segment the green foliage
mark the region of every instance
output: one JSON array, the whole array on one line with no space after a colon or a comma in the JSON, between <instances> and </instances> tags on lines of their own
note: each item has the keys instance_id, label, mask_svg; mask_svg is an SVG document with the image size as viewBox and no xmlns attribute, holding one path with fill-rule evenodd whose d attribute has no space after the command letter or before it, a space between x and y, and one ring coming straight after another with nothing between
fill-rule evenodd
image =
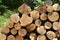
<instances>
[{"instance_id":1,"label":"green foliage","mask_svg":"<svg viewBox=\"0 0 60 40\"><path fill-rule=\"evenodd\" d=\"M10 20L10 19L3 16L0 16L0 27L1 27L7 24Z\"/></svg>"},{"instance_id":2,"label":"green foliage","mask_svg":"<svg viewBox=\"0 0 60 40\"><path fill-rule=\"evenodd\" d=\"M60 3L60 1L58 0L52 0L52 2L53 4L58 3Z\"/></svg>"},{"instance_id":3,"label":"green foliage","mask_svg":"<svg viewBox=\"0 0 60 40\"><path fill-rule=\"evenodd\" d=\"M34 8L40 5L43 5L44 3L44 1L40 0L34 0L33 2L34 6L33 4Z\"/></svg>"},{"instance_id":4,"label":"green foliage","mask_svg":"<svg viewBox=\"0 0 60 40\"><path fill-rule=\"evenodd\" d=\"M29 5L30 6L31 6L33 2L31 1L33 0L2 0L3 5L7 6L9 9L14 10L12 9L17 9L21 4L25 3Z\"/></svg>"},{"instance_id":5,"label":"green foliage","mask_svg":"<svg viewBox=\"0 0 60 40\"><path fill-rule=\"evenodd\" d=\"M3 5L4 5L8 7L10 8L8 9L12 9L10 10L17 8L18 7L23 3L22 0L2 0Z\"/></svg>"},{"instance_id":6,"label":"green foliage","mask_svg":"<svg viewBox=\"0 0 60 40\"><path fill-rule=\"evenodd\" d=\"M6 16L4 17L9 18L11 14L16 13L10 10L8 10L4 12L3 16Z\"/></svg>"}]
</instances>

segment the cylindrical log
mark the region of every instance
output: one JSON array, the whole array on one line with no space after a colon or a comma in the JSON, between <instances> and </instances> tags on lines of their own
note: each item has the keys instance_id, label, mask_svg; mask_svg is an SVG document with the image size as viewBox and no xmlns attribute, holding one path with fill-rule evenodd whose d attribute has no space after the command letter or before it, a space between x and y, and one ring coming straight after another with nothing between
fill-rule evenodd
<instances>
[{"instance_id":1,"label":"cylindrical log","mask_svg":"<svg viewBox=\"0 0 60 40\"><path fill-rule=\"evenodd\" d=\"M37 40L47 40L47 39L45 35L38 35Z\"/></svg>"},{"instance_id":2,"label":"cylindrical log","mask_svg":"<svg viewBox=\"0 0 60 40\"><path fill-rule=\"evenodd\" d=\"M60 28L58 31L60 35Z\"/></svg>"},{"instance_id":3,"label":"cylindrical log","mask_svg":"<svg viewBox=\"0 0 60 40\"><path fill-rule=\"evenodd\" d=\"M47 20L47 14L43 13L40 15L40 18L42 21Z\"/></svg>"},{"instance_id":4,"label":"cylindrical log","mask_svg":"<svg viewBox=\"0 0 60 40\"><path fill-rule=\"evenodd\" d=\"M45 30L44 26L41 26L37 28L37 32L40 34L45 34L46 32L46 28Z\"/></svg>"},{"instance_id":5,"label":"cylindrical log","mask_svg":"<svg viewBox=\"0 0 60 40\"><path fill-rule=\"evenodd\" d=\"M59 34L59 38L60 36L60 30L58 30Z\"/></svg>"},{"instance_id":6,"label":"cylindrical log","mask_svg":"<svg viewBox=\"0 0 60 40\"><path fill-rule=\"evenodd\" d=\"M58 40L58 38L52 38L54 39L50 39L53 40Z\"/></svg>"},{"instance_id":7,"label":"cylindrical log","mask_svg":"<svg viewBox=\"0 0 60 40\"><path fill-rule=\"evenodd\" d=\"M60 29L59 22L54 22L53 25L53 29L55 30L59 30Z\"/></svg>"},{"instance_id":8,"label":"cylindrical log","mask_svg":"<svg viewBox=\"0 0 60 40\"><path fill-rule=\"evenodd\" d=\"M55 4L52 6L54 11L58 11L58 6L60 5L57 4Z\"/></svg>"},{"instance_id":9,"label":"cylindrical log","mask_svg":"<svg viewBox=\"0 0 60 40\"><path fill-rule=\"evenodd\" d=\"M21 24L19 23L18 23L14 25L14 27L17 31L18 30L21 28Z\"/></svg>"},{"instance_id":10,"label":"cylindrical log","mask_svg":"<svg viewBox=\"0 0 60 40\"><path fill-rule=\"evenodd\" d=\"M15 35L16 33L17 35L17 31L14 27L12 30L11 28L11 34Z\"/></svg>"},{"instance_id":11,"label":"cylindrical log","mask_svg":"<svg viewBox=\"0 0 60 40\"><path fill-rule=\"evenodd\" d=\"M46 29L50 29L52 27L52 23L48 21L46 22L45 22L44 26Z\"/></svg>"},{"instance_id":12,"label":"cylindrical log","mask_svg":"<svg viewBox=\"0 0 60 40\"><path fill-rule=\"evenodd\" d=\"M2 26L1 33L7 34L11 31L10 30L7 26L4 26L3 28Z\"/></svg>"},{"instance_id":13,"label":"cylindrical log","mask_svg":"<svg viewBox=\"0 0 60 40\"><path fill-rule=\"evenodd\" d=\"M9 35L7 38L7 40L15 40L15 37L13 35Z\"/></svg>"},{"instance_id":14,"label":"cylindrical log","mask_svg":"<svg viewBox=\"0 0 60 40\"><path fill-rule=\"evenodd\" d=\"M23 14L29 14L31 10L31 9L28 5L24 3L24 4L21 5L18 9L19 12Z\"/></svg>"},{"instance_id":15,"label":"cylindrical log","mask_svg":"<svg viewBox=\"0 0 60 40\"><path fill-rule=\"evenodd\" d=\"M18 35L21 36L25 36L27 33L26 29L21 29L18 31Z\"/></svg>"},{"instance_id":16,"label":"cylindrical log","mask_svg":"<svg viewBox=\"0 0 60 40\"><path fill-rule=\"evenodd\" d=\"M4 34L0 34L0 40L6 40L6 35Z\"/></svg>"},{"instance_id":17,"label":"cylindrical log","mask_svg":"<svg viewBox=\"0 0 60 40\"><path fill-rule=\"evenodd\" d=\"M60 37L59 31L57 31L55 32L56 36L56 37Z\"/></svg>"},{"instance_id":18,"label":"cylindrical log","mask_svg":"<svg viewBox=\"0 0 60 40\"><path fill-rule=\"evenodd\" d=\"M28 16L27 14L23 14L20 20L21 26L26 26L32 23L33 19L33 18Z\"/></svg>"},{"instance_id":19,"label":"cylindrical log","mask_svg":"<svg viewBox=\"0 0 60 40\"><path fill-rule=\"evenodd\" d=\"M30 32L34 30L35 30L36 26L36 25L32 23L33 24L31 24L26 27L28 32Z\"/></svg>"},{"instance_id":20,"label":"cylindrical log","mask_svg":"<svg viewBox=\"0 0 60 40\"><path fill-rule=\"evenodd\" d=\"M48 19L52 22L54 22L58 20L59 19L59 15L58 12L53 12L48 14Z\"/></svg>"},{"instance_id":21,"label":"cylindrical log","mask_svg":"<svg viewBox=\"0 0 60 40\"><path fill-rule=\"evenodd\" d=\"M11 20L7 25L9 28L12 28L14 24Z\"/></svg>"},{"instance_id":22,"label":"cylindrical log","mask_svg":"<svg viewBox=\"0 0 60 40\"><path fill-rule=\"evenodd\" d=\"M51 12L49 13L53 12L53 7L49 5L46 10L48 11L46 12Z\"/></svg>"},{"instance_id":23,"label":"cylindrical log","mask_svg":"<svg viewBox=\"0 0 60 40\"><path fill-rule=\"evenodd\" d=\"M56 37L56 34L52 31L48 31L46 34L48 38L48 39L52 39Z\"/></svg>"},{"instance_id":24,"label":"cylindrical log","mask_svg":"<svg viewBox=\"0 0 60 40\"><path fill-rule=\"evenodd\" d=\"M60 11L60 5L58 5L57 11Z\"/></svg>"},{"instance_id":25,"label":"cylindrical log","mask_svg":"<svg viewBox=\"0 0 60 40\"><path fill-rule=\"evenodd\" d=\"M56 32L56 36L59 37L60 37L60 30L57 30Z\"/></svg>"},{"instance_id":26,"label":"cylindrical log","mask_svg":"<svg viewBox=\"0 0 60 40\"><path fill-rule=\"evenodd\" d=\"M40 14L41 13L45 13L46 11L46 6L44 5L40 6L37 8L37 10Z\"/></svg>"},{"instance_id":27,"label":"cylindrical log","mask_svg":"<svg viewBox=\"0 0 60 40\"><path fill-rule=\"evenodd\" d=\"M35 10L34 10L30 12L30 16L35 20L39 18L39 12Z\"/></svg>"},{"instance_id":28,"label":"cylindrical log","mask_svg":"<svg viewBox=\"0 0 60 40\"><path fill-rule=\"evenodd\" d=\"M10 17L12 22L17 23L19 22L20 18L18 15L19 14L12 14Z\"/></svg>"},{"instance_id":29,"label":"cylindrical log","mask_svg":"<svg viewBox=\"0 0 60 40\"><path fill-rule=\"evenodd\" d=\"M31 40L36 40L36 34L35 33L31 33L29 37Z\"/></svg>"},{"instance_id":30,"label":"cylindrical log","mask_svg":"<svg viewBox=\"0 0 60 40\"><path fill-rule=\"evenodd\" d=\"M23 40L25 39L21 36L18 36L17 34L16 39L17 40Z\"/></svg>"},{"instance_id":31,"label":"cylindrical log","mask_svg":"<svg viewBox=\"0 0 60 40\"><path fill-rule=\"evenodd\" d=\"M36 27L37 26L40 26L42 23L43 22L39 19L38 18L35 22Z\"/></svg>"}]
</instances>

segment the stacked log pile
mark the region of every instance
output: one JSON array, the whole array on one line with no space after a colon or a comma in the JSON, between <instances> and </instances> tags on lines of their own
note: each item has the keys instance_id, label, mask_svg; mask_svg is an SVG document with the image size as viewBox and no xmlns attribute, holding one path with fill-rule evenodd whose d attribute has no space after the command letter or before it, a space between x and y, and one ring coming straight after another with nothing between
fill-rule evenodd
<instances>
[{"instance_id":1,"label":"stacked log pile","mask_svg":"<svg viewBox=\"0 0 60 40\"><path fill-rule=\"evenodd\" d=\"M0 40L51 40L56 39L60 37L60 5L59 4L49 5L46 6L46 5L39 6L37 9L31 10L31 8L26 4L22 4L18 9L19 14L12 14L10 17L11 19L9 23L6 23L8 24L1 29Z\"/></svg>"}]
</instances>

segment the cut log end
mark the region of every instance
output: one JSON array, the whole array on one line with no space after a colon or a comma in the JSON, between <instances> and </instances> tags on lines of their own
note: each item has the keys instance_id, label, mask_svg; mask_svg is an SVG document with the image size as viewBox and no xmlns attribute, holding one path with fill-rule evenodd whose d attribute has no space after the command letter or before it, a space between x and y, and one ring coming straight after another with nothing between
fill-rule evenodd
<instances>
[{"instance_id":1,"label":"cut log end","mask_svg":"<svg viewBox=\"0 0 60 40\"><path fill-rule=\"evenodd\" d=\"M17 31L14 27L12 30L11 28L11 33L12 35L16 35L17 33Z\"/></svg>"},{"instance_id":2,"label":"cut log end","mask_svg":"<svg viewBox=\"0 0 60 40\"><path fill-rule=\"evenodd\" d=\"M10 31L10 29L6 26L5 26L1 29L1 33L8 34Z\"/></svg>"},{"instance_id":3,"label":"cut log end","mask_svg":"<svg viewBox=\"0 0 60 40\"><path fill-rule=\"evenodd\" d=\"M48 14L48 19L52 22L54 22L58 20L59 19L59 15L58 12L53 12L50 14Z\"/></svg>"},{"instance_id":4,"label":"cut log end","mask_svg":"<svg viewBox=\"0 0 60 40\"><path fill-rule=\"evenodd\" d=\"M40 26L42 23L43 22L39 19L38 18L35 22L36 27L37 26Z\"/></svg>"},{"instance_id":5,"label":"cut log end","mask_svg":"<svg viewBox=\"0 0 60 40\"><path fill-rule=\"evenodd\" d=\"M12 22L17 23L19 22L20 18L18 15L19 14L12 14L10 17Z\"/></svg>"},{"instance_id":6,"label":"cut log end","mask_svg":"<svg viewBox=\"0 0 60 40\"><path fill-rule=\"evenodd\" d=\"M50 29L52 27L52 23L48 21L46 22L45 22L44 26L46 29Z\"/></svg>"},{"instance_id":7,"label":"cut log end","mask_svg":"<svg viewBox=\"0 0 60 40\"><path fill-rule=\"evenodd\" d=\"M18 36L17 34L16 39L17 40L23 40L25 39L21 36Z\"/></svg>"},{"instance_id":8,"label":"cut log end","mask_svg":"<svg viewBox=\"0 0 60 40\"><path fill-rule=\"evenodd\" d=\"M59 30L60 29L59 22L54 22L53 25L53 29L55 30Z\"/></svg>"},{"instance_id":9,"label":"cut log end","mask_svg":"<svg viewBox=\"0 0 60 40\"><path fill-rule=\"evenodd\" d=\"M52 31L48 31L46 34L49 39L52 39L56 37L56 34Z\"/></svg>"},{"instance_id":10,"label":"cut log end","mask_svg":"<svg viewBox=\"0 0 60 40\"><path fill-rule=\"evenodd\" d=\"M13 35L9 35L7 38L7 40L15 40L15 37Z\"/></svg>"},{"instance_id":11,"label":"cut log end","mask_svg":"<svg viewBox=\"0 0 60 40\"><path fill-rule=\"evenodd\" d=\"M47 20L47 14L43 13L40 15L40 18L42 21Z\"/></svg>"},{"instance_id":12,"label":"cut log end","mask_svg":"<svg viewBox=\"0 0 60 40\"><path fill-rule=\"evenodd\" d=\"M39 6L36 10L40 13L45 13L46 11L46 6L44 4L43 6Z\"/></svg>"},{"instance_id":13,"label":"cut log end","mask_svg":"<svg viewBox=\"0 0 60 40\"><path fill-rule=\"evenodd\" d=\"M14 26L15 29L17 30L21 29L21 24L20 23L16 23Z\"/></svg>"},{"instance_id":14,"label":"cut log end","mask_svg":"<svg viewBox=\"0 0 60 40\"><path fill-rule=\"evenodd\" d=\"M19 12L23 14L29 14L31 10L31 9L28 5L24 3L24 4L21 5L18 9Z\"/></svg>"},{"instance_id":15,"label":"cut log end","mask_svg":"<svg viewBox=\"0 0 60 40\"><path fill-rule=\"evenodd\" d=\"M28 32L24 29L20 29L18 32L18 35L21 36L25 36L27 33Z\"/></svg>"},{"instance_id":16,"label":"cut log end","mask_svg":"<svg viewBox=\"0 0 60 40\"><path fill-rule=\"evenodd\" d=\"M30 12L30 16L35 20L39 18L39 12L35 10L34 10Z\"/></svg>"},{"instance_id":17,"label":"cut log end","mask_svg":"<svg viewBox=\"0 0 60 40\"><path fill-rule=\"evenodd\" d=\"M21 20L20 18L21 26L26 26L32 23L33 19L34 18L27 16L29 15L23 14Z\"/></svg>"},{"instance_id":18,"label":"cut log end","mask_svg":"<svg viewBox=\"0 0 60 40\"><path fill-rule=\"evenodd\" d=\"M31 40L36 40L36 34L35 33L31 33L29 37Z\"/></svg>"},{"instance_id":19,"label":"cut log end","mask_svg":"<svg viewBox=\"0 0 60 40\"><path fill-rule=\"evenodd\" d=\"M45 34L46 32L46 28L45 30L44 26L41 26L37 28L37 32L40 34Z\"/></svg>"},{"instance_id":20,"label":"cut log end","mask_svg":"<svg viewBox=\"0 0 60 40\"><path fill-rule=\"evenodd\" d=\"M13 28L14 23L11 21L6 25L10 28Z\"/></svg>"},{"instance_id":21,"label":"cut log end","mask_svg":"<svg viewBox=\"0 0 60 40\"><path fill-rule=\"evenodd\" d=\"M53 7L49 5L47 8L47 12L51 12L49 13L53 12Z\"/></svg>"},{"instance_id":22,"label":"cut log end","mask_svg":"<svg viewBox=\"0 0 60 40\"><path fill-rule=\"evenodd\" d=\"M44 35L39 35L37 38L37 40L47 40L46 36Z\"/></svg>"},{"instance_id":23,"label":"cut log end","mask_svg":"<svg viewBox=\"0 0 60 40\"><path fill-rule=\"evenodd\" d=\"M35 30L36 26L35 24L31 24L26 27L28 32L30 32L34 30Z\"/></svg>"},{"instance_id":24,"label":"cut log end","mask_svg":"<svg viewBox=\"0 0 60 40\"><path fill-rule=\"evenodd\" d=\"M4 34L0 34L0 40L6 40L6 35Z\"/></svg>"}]
</instances>

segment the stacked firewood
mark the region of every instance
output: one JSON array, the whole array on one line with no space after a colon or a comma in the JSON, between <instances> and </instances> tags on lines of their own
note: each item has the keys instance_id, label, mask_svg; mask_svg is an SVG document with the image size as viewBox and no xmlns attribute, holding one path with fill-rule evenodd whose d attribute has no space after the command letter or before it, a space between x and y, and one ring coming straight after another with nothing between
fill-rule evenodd
<instances>
[{"instance_id":1,"label":"stacked firewood","mask_svg":"<svg viewBox=\"0 0 60 40\"><path fill-rule=\"evenodd\" d=\"M60 17L60 5L59 4L49 5L46 4L46 5L39 6L37 9L31 10L31 9L28 5L24 3L25 4L23 4L18 8L18 12L20 13L16 14L12 14L10 17L11 19L9 23L7 23L7 25L2 28L1 31L0 36L0 40L54 40L59 38L60 36L60 19L59 21Z\"/></svg>"}]
</instances>

